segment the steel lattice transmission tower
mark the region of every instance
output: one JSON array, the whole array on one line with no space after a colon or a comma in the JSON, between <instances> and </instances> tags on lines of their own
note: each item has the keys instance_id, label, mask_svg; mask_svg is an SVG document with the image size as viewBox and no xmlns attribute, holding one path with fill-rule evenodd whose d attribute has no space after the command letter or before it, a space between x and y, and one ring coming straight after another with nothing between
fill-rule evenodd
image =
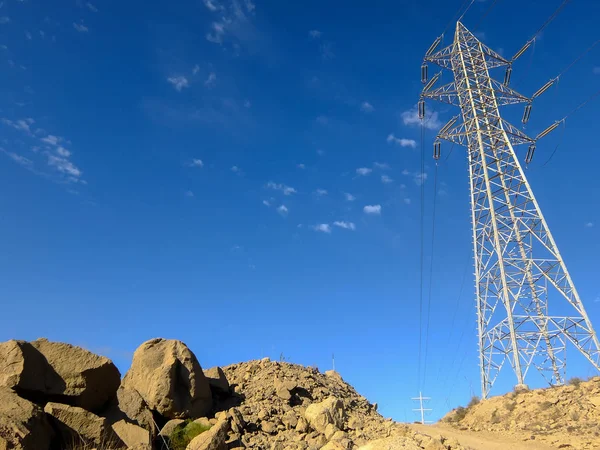
<instances>
[{"instance_id":1,"label":"steel lattice transmission tower","mask_svg":"<svg viewBox=\"0 0 600 450\"><path fill-rule=\"evenodd\" d=\"M471 198L477 313L482 396L486 398L506 359L510 362L517 379L517 387L526 388L525 377L533 364L551 385L564 383L567 341L571 343L600 371L600 344L513 148L517 144L530 144L526 160L530 160L535 149L535 142L558 126L557 122L532 139L500 117L499 105L526 103L524 121L529 117L532 101L542 89L529 99L508 87L512 63L480 42L462 23L458 21L452 45L437 51L441 37L427 51L422 68L422 80L425 84L419 104L419 116L426 120L424 98L432 99L461 107L462 122L457 115L441 129L434 144L434 158L440 157L440 138L467 147ZM439 74L427 80L427 63L431 63L452 71L454 82L434 89ZM489 69L508 66L503 84L490 77ZM557 315L551 314L558 309L563 313Z\"/></svg>"}]
</instances>

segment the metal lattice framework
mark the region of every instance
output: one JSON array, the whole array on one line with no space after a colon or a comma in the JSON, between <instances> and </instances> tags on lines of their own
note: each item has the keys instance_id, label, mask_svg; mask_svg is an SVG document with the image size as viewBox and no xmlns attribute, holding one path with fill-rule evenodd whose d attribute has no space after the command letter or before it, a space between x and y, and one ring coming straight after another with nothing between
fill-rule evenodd
<instances>
[{"instance_id":1,"label":"metal lattice framework","mask_svg":"<svg viewBox=\"0 0 600 450\"><path fill-rule=\"evenodd\" d=\"M480 42L462 23L457 22L453 44L436 52L437 44L432 45L425 57L423 82L427 82L427 62L452 71L454 79L452 83L433 89L439 75L432 78L424 88L419 106L419 114L424 117L425 97L461 107L462 123L457 115L439 131L434 156L439 157L439 138L467 146L469 167L476 288L477 315L482 396L486 398L505 362L509 361L517 379L517 387L525 387L525 377L533 364L551 385L564 383L566 364L566 346L569 341L600 371L600 344L573 283L514 151L513 145L536 142L500 117L499 106L518 103L531 104L531 100L490 77L489 69L502 66L511 66L510 62ZM561 302L566 306L559 309L567 312L568 316L551 315L549 305L558 310Z\"/></svg>"}]
</instances>

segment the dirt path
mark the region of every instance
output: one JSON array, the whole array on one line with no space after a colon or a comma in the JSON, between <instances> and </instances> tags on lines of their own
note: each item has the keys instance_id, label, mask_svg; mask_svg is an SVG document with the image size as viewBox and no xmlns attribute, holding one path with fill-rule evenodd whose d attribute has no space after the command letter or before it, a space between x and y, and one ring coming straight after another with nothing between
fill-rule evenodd
<instances>
[{"instance_id":1,"label":"dirt path","mask_svg":"<svg viewBox=\"0 0 600 450\"><path fill-rule=\"evenodd\" d=\"M533 441L523 441L507 436L497 434L490 432L471 432L458 430L439 424L428 425L410 424L411 428L423 434L434 436L439 434L447 438L454 438L463 446L468 447L474 450L556 450L556 447L552 447L545 444Z\"/></svg>"}]
</instances>

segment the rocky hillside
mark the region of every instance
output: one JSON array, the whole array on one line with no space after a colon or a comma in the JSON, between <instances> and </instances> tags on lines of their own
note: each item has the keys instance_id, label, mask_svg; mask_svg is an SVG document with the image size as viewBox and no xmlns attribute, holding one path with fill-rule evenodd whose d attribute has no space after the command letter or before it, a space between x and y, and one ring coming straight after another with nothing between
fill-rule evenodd
<instances>
[{"instance_id":1,"label":"rocky hillside","mask_svg":"<svg viewBox=\"0 0 600 450\"><path fill-rule=\"evenodd\" d=\"M529 391L515 392L476 403L466 408L457 408L444 417L443 422L457 428L476 432L489 431L515 436L520 436L523 441L530 440L543 443L559 448L583 450L590 449L600 449L600 376L587 381L573 380L567 385Z\"/></svg>"},{"instance_id":2,"label":"rocky hillside","mask_svg":"<svg viewBox=\"0 0 600 450\"><path fill-rule=\"evenodd\" d=\"M377 407L360 395L335 372L321 373L316 369L266 359L203 370L196 356L184 343L175 340L153 339L142 344L135 352L130 369L123 377L109 359L71 345L40 339L32 342L12 341L0 343L0 450L118 450L220 450L237 449L294 450L346 450L353 449L376 450L465 450L456 442L412 432L407 427L385 419L377 412Z\"/></svg>"}]
</instances>

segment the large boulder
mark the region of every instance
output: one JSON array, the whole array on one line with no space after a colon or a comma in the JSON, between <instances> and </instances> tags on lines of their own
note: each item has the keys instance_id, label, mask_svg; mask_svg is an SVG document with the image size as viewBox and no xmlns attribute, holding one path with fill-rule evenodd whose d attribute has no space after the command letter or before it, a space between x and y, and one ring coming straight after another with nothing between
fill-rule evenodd
<instances>
[{"instance_id":1,"label":"large boulder","mask_svg":"<svg viewBox=\"0 0 600 450\"><path fill-rule=\"evenodd\" d=\"M319 403L314 403L308 406L304 414L305 418L313 429L321 433L325 433L328 425L333 425L339 429L343 427L344 418L345 416L343 402L339 399L334 397L330 397Z\"/></svg>"},{"instance_id":2,"label":"large boulder","mask_svg":"<svg viewBox=\"0 0 600 450\"><path fill-rule=\"evenodd\" d=\"M44 410L51 420L60 435L60 439L64 445L69 445L76 443L84 446L91 445L105 445L119 447L123 447L122 442L105 419L81 408L53 402L48 402L45 407Z\"/></svg>"},{"instance_id":3,"label":"large boulder","mask_svg":"<svg viewBox=\"0 0 600 450\"><path fill-rule=\"evenodd\" d=\"M131 448L152 450L152 438L150 435L149 431L139 426L129 423L124 420L113 423L112 428L115 433L126 446L129 450Z\"/></svg>"},{"instance_id":4,"label":"large boulder","mask_svg":"<svg viewBox=\"0 0 600 450\"><path fill-rule=\"evenodd\" d=\"M169 419L205 416L212 407L212 398L209 384L196 357L182 341L157 338L145 342L135 351L131 367L124 377L122 386L137 390L151 409Z\"/></svg>"},{"instance_id":5,"label":"large boulder","mask_svg":"<svg viewBox=\"0 0 600 450\"><path fill-rule=\"evenodd\" d=\"M0 449L29 450L27 449L43 450L47 450L50 446L52 435L52 431L50 426L42 409L33 403L21 398L13 391L5 387L0 387Z\"/></svg>"},{"instance_id":6,"label":"large boulder","mask_svg":"<svg viewBox=\"0 0 600 450\"><path fill-rule=\"evenodd\" d=\"M99 410L113 398L120 383L120 373L114 364L107 358L96 355L82 348L62 343L50 342L45 338L30 342L12 340L0 344L0 385L12 388L22 396L38 403L44 403L48 401L57 401L93 411Z\"/></svg>"},{"instance_id":7,"label":"large boulder","mask_svg":"<svg viewBox=\"0 0 600 450\"><path fill-rule=\"evenodd\" d=\"M229 428L229 423L227 419L221 419L209 430L202 433L197 436L187 445L186 450L227 450L227 444L226 444Z\"/></svg>"},{"instance_id":8,"label":"large boulder","mask_svg":"<svg viewBox=\"0 0 600 450\"><path fill-rule=\"evenodd\" d=\"M229 383L223 371L220 367L214 367L203 371L213 392L223 394L229 394L230 390Z\"/></svg>"},{"instance_id":9,"label":"large boulder","mask_svg":"<svg viewBox=\"0 0 600 450\"><path fill-rule=\"evenodd\" d=\"M115 423L123 419L130 423L137 425L148 431L152 437L156 436L158 431L156 427L152 413L148 406L137 390L123 386L120 386L117 391L116 396L111 403L107 411L103 415L107 418L110 423Z\"/></svg>"}]
</instances>

